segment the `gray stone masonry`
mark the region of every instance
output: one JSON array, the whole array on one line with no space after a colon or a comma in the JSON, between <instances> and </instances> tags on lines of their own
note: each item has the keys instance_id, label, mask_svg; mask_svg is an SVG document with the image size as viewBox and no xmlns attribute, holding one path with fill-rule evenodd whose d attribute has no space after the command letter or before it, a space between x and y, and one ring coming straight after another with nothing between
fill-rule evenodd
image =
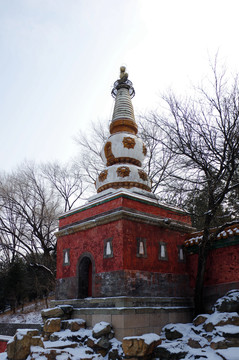
<instances>
[{"instance_id":1,"label":"gray stone masonry","mask_svg":"<svg viewBox=\"0 0 239 360\"><path fill-rule=\"evenodd\" d=\"M92 328L97 322L104 321L111 323L115 332L115 335L118 340L122 340L126 336L131 336L140 335L151 332L160 334L162 327L167 324L181 322L187 323L192 321L192 299L188 298L153 297L109 297L105 298L94 298L63 300L55 300L51 302L51 306L64 305L68 304L74 307L72 318L80 318L85 320L87 327Z\"/></svg>"}]
</instances>

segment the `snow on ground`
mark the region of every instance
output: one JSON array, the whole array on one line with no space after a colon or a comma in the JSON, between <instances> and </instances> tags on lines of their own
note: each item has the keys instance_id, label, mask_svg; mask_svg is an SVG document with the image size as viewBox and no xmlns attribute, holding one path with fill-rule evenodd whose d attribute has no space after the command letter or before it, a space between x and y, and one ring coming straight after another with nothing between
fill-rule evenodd
<instances>
[{"instance_id":1,"label":"snow on ground","mask_svg":"<svg viewBox=\"0 0 239 360\"><path fill-rule=\"evenodd\" d=\"M236 347L232 348L217 350L217 353L223 356L224 359L229 360L238 360L239 358L239 349Z\"/></svg>"},{"instance_id":2,"label":"snow on ground","mask_svg":"<svg viewBox=\"0 0 239 360\"><path fill-rule=\"evenodd\" d=\"M7 355L7 353L5 352L1 353L0 354L0 360L8 360Z\"/></svg>"},{"instance_id":3,"label":"snow on ground","mask_svg":"<svg viewBox=\"0 0 239 360\"><path fill-rule=\"evenodd\" d=\"M18 308L14 314L10 311L8 311L2 314L0 314L0 323L21 323L36 324L40 324L42 323L41 310L45 308L45 302L43 301L39 301L36 303L32 303L25 305L22 311L22 308Z\"/></svg>"}]
</instances>

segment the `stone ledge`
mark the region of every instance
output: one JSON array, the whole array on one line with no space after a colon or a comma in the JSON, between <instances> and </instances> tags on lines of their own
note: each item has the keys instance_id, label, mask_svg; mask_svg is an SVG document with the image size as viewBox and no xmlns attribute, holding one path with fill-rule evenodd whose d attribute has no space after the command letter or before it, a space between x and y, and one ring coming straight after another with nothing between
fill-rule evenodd
<instances>
[{"instance_id":1,"label":"stone ledge","mask_svg":"<svg viewBox=\"0 0 239 360\"><path fill-rule=\"evenodd\" d=\"M76 299L54 300L51 301L51 306L53 307L59 305L71 305L75 308L129 308L135 307L139 308L152 307L156 308L157 307L164 308L173 307L186 307L193 308L193 298L173 297L133 297L123 296L121 297L112 297L96 298Z\"/></svg>"},{"instance_id":2,"label":"stone ledge","mask_svg":"<svg viewBox=\"0 0 239 360\"><path fill-rule=\"evenodd\" d=\"M152 307L130 308L131 307L115 308L75 308L72 315L73 318L77 316L77 317L83 314L86 315L104 314L106 313L110 315L119 315L146 314L144 313L151 314L160 313L165 311L170 312L191 312L193 308L188 307L184 306L186 307L155 307L157 308Z\"/></svg>"}]
</instances>

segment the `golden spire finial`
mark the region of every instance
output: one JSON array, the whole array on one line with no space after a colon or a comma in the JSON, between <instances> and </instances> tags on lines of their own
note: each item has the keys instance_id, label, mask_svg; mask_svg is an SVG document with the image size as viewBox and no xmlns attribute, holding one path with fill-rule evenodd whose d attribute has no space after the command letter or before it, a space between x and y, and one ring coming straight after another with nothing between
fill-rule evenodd
<instances>
[{"instance_id":1,"label":"golden spire finial","mask_svg":"<svg viewBox=\"0 0 239 360\"><path fill-rule=\"evenodd\" d=\"M126 81L128 78L128 73L126 73L126 68L125 66L121 66L120 69L120 78L122 81Z\"/></svg>"}]
</instances>

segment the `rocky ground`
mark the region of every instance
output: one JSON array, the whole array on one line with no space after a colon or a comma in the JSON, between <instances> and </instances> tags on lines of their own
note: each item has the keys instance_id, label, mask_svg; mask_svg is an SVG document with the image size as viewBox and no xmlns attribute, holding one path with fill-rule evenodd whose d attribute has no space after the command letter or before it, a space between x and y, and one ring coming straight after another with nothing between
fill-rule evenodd
<instances>
[{"instance_id":1,"label":"rocky ground","mask_svg":"<svg viewBox=\"0 0 239 360\"><path fill-rule=\"evenodd\" d=\"M211 314L204 314L200 315L194 319L193 323L185 324L169 324L164 327L161 336L162 342L155 350L155 357L161 360L175 360L179 359L192 360L200 359L201 360L239 360L239 290L232 290L225 296L219 299L214 306Z\"/></svg>"},{"instance_id":2,"label":"rocky ground","mask_svg":"<svg viewBox=\"0 0 239 360\"><path fill-rule=\"evenodd\" d=\"M239 290L233 290L216 302L211 314L202 314L195 318L192 324L169 324L164 327L160 336L155 334L146 334L141 336L124 338L122 343L115 339L111 324L104 322L97 323L93 329L87 329L84 319L70 319L72 310L71 306L62 306L42 311L42 318L44 323L43 334L39 334L38 330L19 330L7 346L7 353L0 354L0 360L10 359L15 360L96 360L119 360L123 359L134 360L177 360L181 359L190 360L239 360Z\"/></svg>"}]
</instances>

